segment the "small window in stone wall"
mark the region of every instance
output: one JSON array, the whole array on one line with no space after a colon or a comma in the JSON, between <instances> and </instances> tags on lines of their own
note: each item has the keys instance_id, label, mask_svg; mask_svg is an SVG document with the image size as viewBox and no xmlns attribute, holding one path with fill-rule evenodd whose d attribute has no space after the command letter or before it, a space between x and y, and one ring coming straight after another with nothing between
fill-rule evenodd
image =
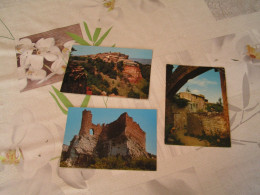
<instances>
[{"instance_id":1,"label":"small window in stone wall","mask_svg":"<svg viewBox=\"0 0 260 195\"><path fill-rule=\"evenodd\" d=\"M94 130L92 129L90 129L89 132L90 135L94 135Z\"/></svg>"}]
</instances>

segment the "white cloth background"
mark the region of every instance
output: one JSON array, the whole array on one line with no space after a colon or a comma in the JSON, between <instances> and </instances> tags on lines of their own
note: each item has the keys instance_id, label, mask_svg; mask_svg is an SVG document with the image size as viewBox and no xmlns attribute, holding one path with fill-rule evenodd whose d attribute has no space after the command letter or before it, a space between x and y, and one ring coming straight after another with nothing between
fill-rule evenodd
<instances>
[{"instance_id":1,"label":"white cloth background","mask_svg":"<svg viewBox=\"0 0 260 195\"><path fill-rule=\"evenodd\" d=\"M157 172L75 169L64 169L58 168L58 159L50 160L60 155L66 121L66 116L61 112L49 93L52 89L51 85L20 93L19 88L24 84L17 80L16 68L15 41L0 37L0 134L1 153L15 146L23 146L24 158L18 165L0 163L0 193L5 194L70 194L213 194L259 194L260 190L259 165L260 149L260 134L259 130L260 110L260 87L259 83L260 64L245 60L245 45L250 44L260 44L259 34L260 30L259 23L260 13L258 8L249 7L242 9L246 5L259 5L259 1L248 0L248 4L243 1L229 1L225 4L220 0L212 3L206 0L191 1L187 0L115 0L115 9L109 12L104 6L102 0L91 1L83 0L39 0L35 1L23 0L0 0L0 17L9 28L16 39L30 35L78 23L87 22L92 34L97 26L106 29L113 26L111 32L101 46L111 46L115 43L117 47L148 49L153 49L150 95L148 100L138 100L109 97L107 104L109 108L149 108L158 110L157 125ZM226 70L228 101L235 107L230 107L229 112L232 123L231 128L232 148L203 148L183 146L170 146L164 144L165 76L165 67L166 63L173 64L212 66L224 66ZM92 96L88 107L105 107L102 97ZM66 94L75 106L79 106L83 99L83 95ZM0 28L0 35L8 36L8 32L1 23ZM53 85L59 89L62 82L58 82ZM248 111L242 111L253 107ZM84 35L84 26L82 30Z\"/></svg>"}]
</instances>

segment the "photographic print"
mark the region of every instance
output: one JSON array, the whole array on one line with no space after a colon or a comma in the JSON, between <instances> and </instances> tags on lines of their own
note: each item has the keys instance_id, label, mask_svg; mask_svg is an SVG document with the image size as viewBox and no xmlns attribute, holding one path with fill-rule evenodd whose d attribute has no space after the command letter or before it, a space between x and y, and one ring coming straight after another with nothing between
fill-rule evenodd
<instances>
[{"instance_id":1,"label":"photographic print","mask_svg":"<svg viewBox=\"0 0 260 195\"><path fill-rule=\"evenodd\" d=\"M157 122L157 111L149 109L124 109L90 108L80 108L72 107L69 108L60 163L61 167L83 168L104 169L144 170L148 170L152 171L156 170L157 138L156 134Z\"/></svg>"},{"instance_id":2,"label":"photographic print","mask_svg":"<svg viewBox=\"0 0 260 195\"><path fill-rule=\"evenodd\" d=\"M95 95L111 96L144 99L148 99L149 92L150 76L151 68L152 50L119 48L110 47L82 46L78 45L73 46L64 78L61 89L61 92Z\"/></svg>"},{"instance_id":3,"label":"photographic print","mask_svg":"<svg viewBox=\"0 0 260 195\"><path fill-rule=\"evenodd\" d=\"M20 91L22 92L57 82L62 81L65 71L69 57L69 54L72 46L76 42L66 33L72 33L77 34L82 37L81 29L79 24L69 26L55 29L45 32L21 38L16 44L16 53L17 59L18 73L19 79L26 79L26 86Z\"/></svg>"},{"instance_id":4,"label":"photographic print","mask_svg":"<svg viewBox=\"0 0 260 195\"><path fill-rule=\"evenodd\" d=\"M178 145L197 146L227 147L231 147L230 138L230 133L228 109L226 86L225 72L224 68L218 67L185 66L180 65L167 65L166 70L166 98L165 121L165 143L168 144Z\"/></svg>"}]
</instances>

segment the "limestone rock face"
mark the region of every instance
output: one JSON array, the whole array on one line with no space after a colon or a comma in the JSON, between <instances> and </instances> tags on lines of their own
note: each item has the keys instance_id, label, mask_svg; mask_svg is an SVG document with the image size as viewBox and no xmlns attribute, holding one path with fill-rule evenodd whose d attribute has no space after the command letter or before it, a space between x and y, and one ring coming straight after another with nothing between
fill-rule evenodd
<instances>
[{"instance_id":1,"label":"limestone rock face","mask_svg":"<svg viewBox=\"0 0 260 195\"><path fill-rule=\"evenodd\" d=\"M134 66L125 65L124 68L123 73L124 77L128 79L130 83L138 83L138 80L139 82L142 78L141 71L138 65Z\"/></svg>"}]
</instances>

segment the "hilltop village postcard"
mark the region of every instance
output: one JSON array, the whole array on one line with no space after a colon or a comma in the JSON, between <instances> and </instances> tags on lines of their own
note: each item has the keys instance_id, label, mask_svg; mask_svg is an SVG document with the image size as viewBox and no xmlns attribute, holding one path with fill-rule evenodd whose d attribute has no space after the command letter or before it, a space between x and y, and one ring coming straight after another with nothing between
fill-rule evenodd
<instances>
[{"instance_id":1,"label":"hilltop village postcard","mask_svg":"<svg viewBox=\"0 0 260 195\"><path fill-rule=\"evenodd\" d=\"M186 66L178 65L167 65L166 70L166 98L165 121L165 143L168 144L178 145L197 146L226 147L231 147L229 121L227 97L226 86L225 72L224 68L216 67Z\"/></svg>"},{"instance_id":2,"label":"hilltop village postcard","mask_svg":"<svg viewBox=\"0 0 260 195\"><path fill-rule=\"evenodd\" d=\"M152 50L119 48L111 47L104 47L88 46L74 45L72 49L67 67L61 89L61 92L95 95L112 96L132 98L143 99L148 99L150 80Z\"/></svg>"},{"instance_id":3,"label":"hilltop village postcard","mask_svg":"<svg viewBox=\"0 0 260 195\"><path fill-rule=\"evenodd\" d=\"M157 110L149 109L119 109L97 108L82 108L72 107L68 109L68 114L60 164L61 167L83 168L104 169L137 170L156 171L157 153Z\"/></svg>"}]
</instances>

